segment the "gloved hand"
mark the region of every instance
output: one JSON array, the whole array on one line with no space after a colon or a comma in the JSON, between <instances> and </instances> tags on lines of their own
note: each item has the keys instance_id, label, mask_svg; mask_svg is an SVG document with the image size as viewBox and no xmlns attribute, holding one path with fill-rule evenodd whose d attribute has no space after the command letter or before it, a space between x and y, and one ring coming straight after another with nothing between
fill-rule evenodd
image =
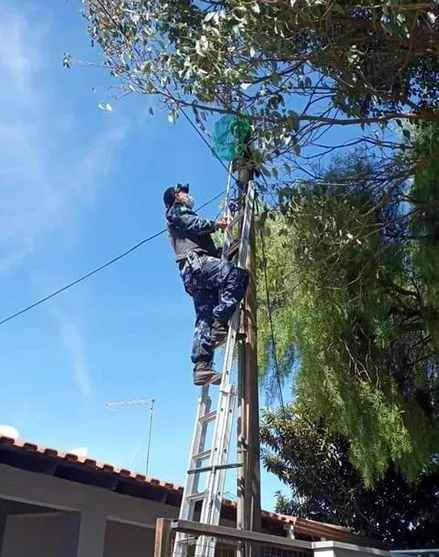
<instances>
[{"instance_id":1,"label":"gloved hand","mask_svg":"<svg viewBox=\"0 0 439 557\"><path fill-rule=\"evenodd\" d=\"M223 230L224 230L227 228L228 224L228 220L226 217L222 217L216 221L216 225L218 229Z\"/></svg>"}]
</instances>

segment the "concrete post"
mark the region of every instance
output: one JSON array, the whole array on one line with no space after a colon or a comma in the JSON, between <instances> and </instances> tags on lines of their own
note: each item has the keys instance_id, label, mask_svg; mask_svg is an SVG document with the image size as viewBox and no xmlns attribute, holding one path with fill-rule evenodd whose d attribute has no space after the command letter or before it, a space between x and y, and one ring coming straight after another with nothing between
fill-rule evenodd
<instances>
[{"instance_id":1,"label":"concrete post","mask_svg":"<svg viewBox=\"0 0 439 557\"><path fill-rule=\"evenodd\" d=\"M90 511L83 511L80 513L72 513L69 517L69 534L66 540L66 549L65 553L66 557L103 557L104 552L106 525L106 519L105 515Z\"/></svg>"}]
</instances>

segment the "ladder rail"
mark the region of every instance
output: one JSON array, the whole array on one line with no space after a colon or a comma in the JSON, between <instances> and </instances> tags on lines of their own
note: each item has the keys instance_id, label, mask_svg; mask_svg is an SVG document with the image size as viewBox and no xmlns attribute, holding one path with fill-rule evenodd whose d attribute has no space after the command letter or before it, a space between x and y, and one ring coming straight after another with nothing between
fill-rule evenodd
<instances>
[{"instance_id":1,"label":"ladder rail","mask_svg":"<svg viewBox=\"0 0 439 557\"><path fill-rule=\"evenodd\" d=\"M230 194L232 186L232 181L233 173L232 175L233 162L230 162L228 168L228 174L226 188L225 202L224 211L224 217L228 217L229 215L229 206Z\"/></svg>"},{"instance_id":2,"label":"ladder rail","mask_svg":"<svg viewBox=\"0 0 439 557\"><path fill-rule=\"evenodd\" d=\"M219 525L223 493L225 482L226 469L224 468L210 474L200 519L200 523ZM229 406L225 419L221 420L218 414L213 438L217 445L212 452L210 462L211 467L225 464L229 454L232 421L237 395L235 385L228 402ZM229 330L224 359L220 396L218 407L222 408L223 399L221 390L230 384L230 376L233 359L235 343L240 319L240 308L237 308L232 318ZM254 202L254 188L252 183L249 187L246 197L237 265L244 268L247 259ZM202 535L198 540L196 554L205 557L212 557L215 550L215 540Z\"/></svg>"},{"instance_id":3,"label":"ladder rail","mask_svg":"<svg viewBox=\"0 0 439 557\"><path fill-rule=\"evenodd\" d=\"M188 469L195 467L197 463L194 462L193 455L203 452L207 433L208 422L201 422L200 419L204 416L210 413L211 403L211 399L208 394L208 389L203 388L197 404L196 420L196 424L193 435L188 465ZM194 493L198 492L200 478L199 474L188 475L184 489L179 514L179 518L183 520L193 516L195 508L196 502L192 497ZM177 533L174 548L174 557L184 557L184 541L188 537L183 533Z\"/></svg>"},{"instance_id":4,"label":"ladder rail","mask_svg":"<svg viewBox=\"0 0 439 557\"><path fill-rule=\"evenodd\" d=\"M188 473L179 514L180 519L193 520L196 502L202 500L200 522L213 525L219 524L227 468L237 466L228 464L233 418L236 407L237 389L231 378L235 345L240 324L241 307L239 305L230 321L223 360L221 383L219 389L216 412L211 410L211 399L209 395L209 384L203 386L198 402L195 425L188 466ZM255 192L254 183L249 182L242 206L239 209L239 214L232 219L229 204L231 189L230 171L227 188L225 214L231 225L227 227L224 234L222 259L227 260L225 247L232 245L232 227L241 221L237 263L238 267L245 268L248 254L252 221L254 213ZM208 536L200 536L196 543L196 557L214 557L216 541ZM177 532L172 557L187 557L187 535ZM214 422L210 453L206 448L207 428L210 422ZM198 492L202 472L208 474L206 490ZM208 466L202 466L202 462L208 458Z\"/></svg>"}]
</instances>

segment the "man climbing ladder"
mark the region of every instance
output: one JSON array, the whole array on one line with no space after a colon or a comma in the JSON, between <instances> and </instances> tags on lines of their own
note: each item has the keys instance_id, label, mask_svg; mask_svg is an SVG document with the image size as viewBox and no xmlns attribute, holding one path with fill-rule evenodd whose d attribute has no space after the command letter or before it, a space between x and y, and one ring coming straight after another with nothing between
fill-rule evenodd
<instances>
[{"instance_id":1,"label":"man climbing ladder","mask_svg":"<svg viewBox=\"0 0 439 557\"><path fill-rule=\"evenodd\" d=\"M207 383L221 383L221 375L215 372L213 366L213 351L227 339L229 321L245 294L249 278L247 270L237 266L226 259L221 259L221 252L216 248L211 235L217 230L225 230L228 224L227 220L223 218L216 221L200 218L193 209L194 202L189 193L189 187L179 185L166 189L163 198L165 206L168 232L186 292L193 298L196 316L194 337L191 359L194 365L194 385L203 385Z\"/></svg>"}]
</instances>

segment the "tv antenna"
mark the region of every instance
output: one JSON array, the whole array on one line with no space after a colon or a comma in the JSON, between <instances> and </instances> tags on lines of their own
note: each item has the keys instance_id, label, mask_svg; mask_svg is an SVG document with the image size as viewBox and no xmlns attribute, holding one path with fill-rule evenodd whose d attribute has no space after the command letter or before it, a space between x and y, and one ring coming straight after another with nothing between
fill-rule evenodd
<instances>
[{"instance_id":1,"label":"tv antenna","mask_svg":"<svg viewBox=\"0 0 439 557\"><path fill-rule=\"evenodd\" d=\"M151 437L152 425L153 409L155 401L153 398L142 398L144 399L131 400L127 400L108 402L105 405L110 408L120 407L141 406L150 406L149 418L148 427L147 452L146 457L146 475L148 475L149 462L150 450Z\"/></svg>"}]
</instances>

